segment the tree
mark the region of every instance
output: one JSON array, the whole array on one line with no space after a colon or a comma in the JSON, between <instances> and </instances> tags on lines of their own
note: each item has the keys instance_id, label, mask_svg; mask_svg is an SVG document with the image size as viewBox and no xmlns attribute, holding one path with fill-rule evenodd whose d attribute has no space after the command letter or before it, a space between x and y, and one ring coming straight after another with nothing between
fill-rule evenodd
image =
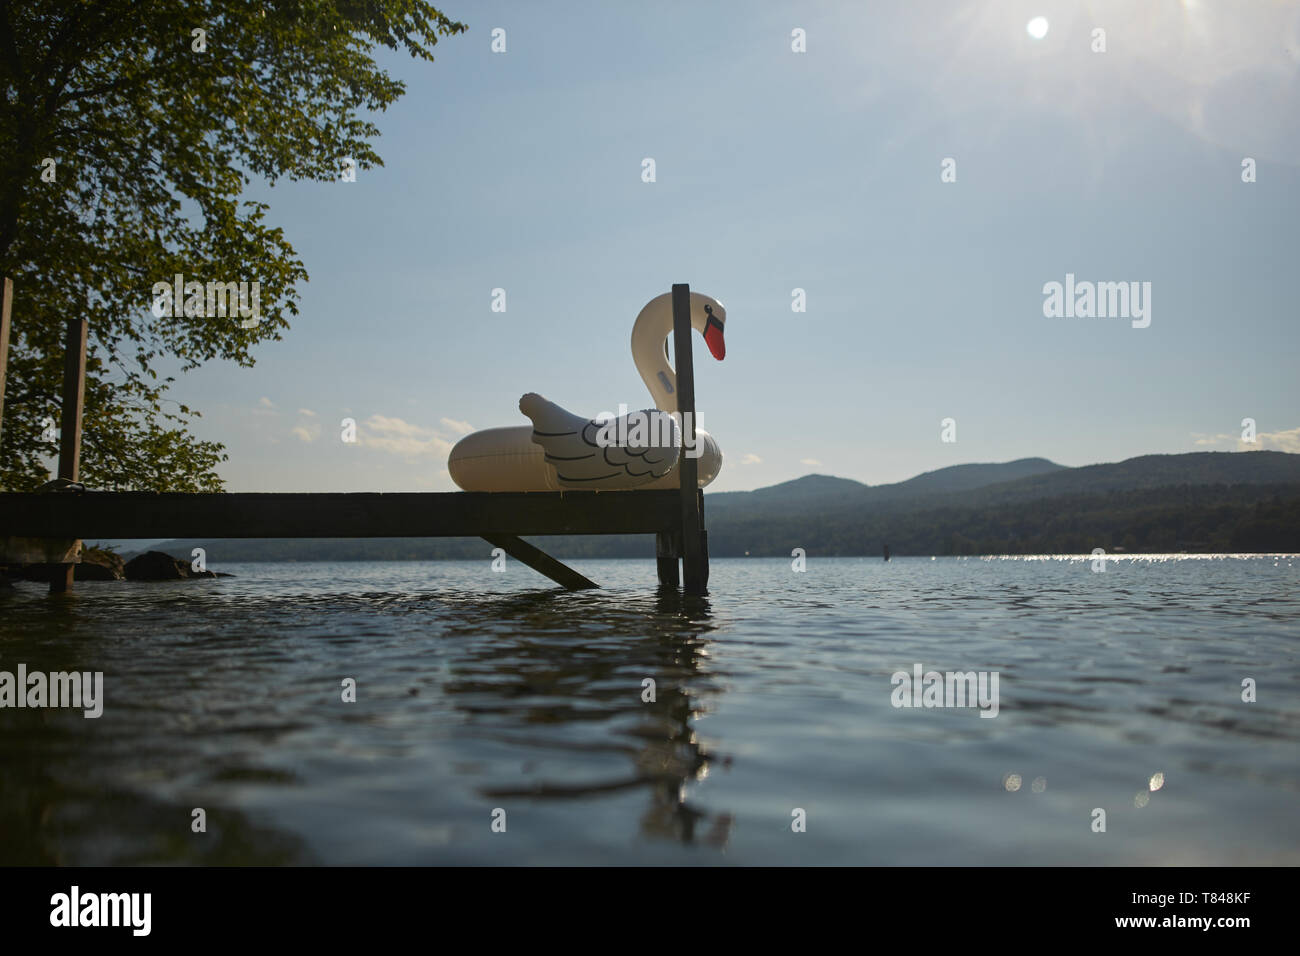
<instances>
[{"instance_id":1,"label":"tree","mask_svg":"<svg viewBox=\"0 0 1300 956\"><path fill-rule=\"evenodd\" d=\"M198 412L167 397L176 375L218 358L251 367L256 344L281 338L297 308L297 285L308 275L283 232L266 221L267 204L240 199L252 179L337 180L351 161L359 171L383 164L370 141L380 133L366 114L383 110L405 91L373 59L379 46L431 62L438 39L467 29L421 0L302 0L262 4L206 0L175 3L146 0L0 0L0 272L15 283L7 394L0 440L0 487L25 491L48 479L44 461L58 452L50 424L59 420L64 319L85 313L90 325L81 478L93 487L150 490L218 490L224 449L187 431ZM219 284L216 297L185 298L185 314L174 316L152 289L179 274L187 281ZM257 318L219 314L225 282L258 282Z\"/></svg>"}]
</instances>

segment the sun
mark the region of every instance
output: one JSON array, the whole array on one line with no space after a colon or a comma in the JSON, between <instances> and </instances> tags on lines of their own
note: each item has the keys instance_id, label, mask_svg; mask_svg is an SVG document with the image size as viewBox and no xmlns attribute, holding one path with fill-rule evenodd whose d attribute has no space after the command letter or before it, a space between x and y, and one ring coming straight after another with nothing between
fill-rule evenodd
<instances>
[{"instance_id":1,"label":"sun","mask_svg":"<svg viewBox=\"0 0 1300 956\"><path fill-rule=\"evenodd\" d=\"M1049 23L1045 17L1039 16L1029 20L1026 26L1026 30L1030 36L1036 39L1042 39L1047 33L1049 29Z\"/></svg>"}]
</instances>

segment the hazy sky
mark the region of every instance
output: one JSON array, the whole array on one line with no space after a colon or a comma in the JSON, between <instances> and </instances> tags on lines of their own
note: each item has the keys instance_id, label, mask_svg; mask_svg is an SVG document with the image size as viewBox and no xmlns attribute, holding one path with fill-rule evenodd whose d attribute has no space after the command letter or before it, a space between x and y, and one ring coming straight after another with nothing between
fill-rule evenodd
<instances>
[{"instance_id":1,"label":"hazy sky","mask_svg":"<svg viewBox=\"0 0 1300 956\"><path fill-rule=\"evenodd\" d=\"M696 343L698 409L727 458L714 490L751 489L817 471L881 484L954 463L1042 456L1073 466L1149 453L1237 449L1242 418L1255 418L1263 446L1300 452L1297 232L1300 223L1300 3L1230 1L917 3L445 3L446 13L469 24L469 33L440 42L434 64L384 57L409 92L379 121L385 168L360 172L356 183L292 184L257 190L309 268L299 316L283 342L262 347L254 370L214 364L184 376L173 395L205 411L197 433L227 444L229 490L452 490L445 454L465 429L527 423L515 405L530 390L584 415L650 403L628 351L632 322L644 302L684 280L727 306L727 360L718 364ZM1128 318L1045 318L1043 285L1075 281L1151 283L1150 327L1134 328ZM342 418L359 421L360 443L340 441ZM956 419L956 443L941 442L942 419ZM490 52L495 27L506 30L507 53ZM493 288L506 289L506 313L491 311ZM806 290L807 312L791 311L793 289ZM642 159L654 158L657 182L642 182ZM956 182L940 181L944 159L955 159ZM794 29L806 30L806 53L792 52ZM1041 40L1026 29L1035 16L1048 20ZM1244 158L1254 159L1256 183L1242 182ZM1093 52L1095 27L1105 29L1105 52Z\"/></svg>"}]
</instances>

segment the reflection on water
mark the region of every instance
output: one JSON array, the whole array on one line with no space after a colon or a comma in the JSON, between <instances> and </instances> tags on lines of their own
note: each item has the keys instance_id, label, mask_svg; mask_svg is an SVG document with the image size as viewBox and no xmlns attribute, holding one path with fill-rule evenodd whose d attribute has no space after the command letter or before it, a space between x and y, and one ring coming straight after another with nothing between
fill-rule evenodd
<instances>
[{"instance_id":1,"label":"reflection on water","mask_svg":"<svg viewBox=\"0 0 1300 956\"><path fill-rule=\"evenodd\" d=\"M488 798L576 799L625 790L648 793L649 804L640 820L640 832L648 837L694 842L700 830L703 843L725 844L731 817L723 812L713 818L687 801L686 783L706 777L712 757L698 742L691 724L719 690L708 664L708 636L711 631L709 599L684 597L678 590L664 588L649 600L618 607L596 596L542 592L526 593L486 604L469 600L459 605L461 619L447 626L447 637L464 641L466 651L451 667L443 687L455 706L473 717L473 732L540 748L562 746L588 754L603 753L624 758L611 775L550 778L530 773L531 779L485 784L479 791ZM505 634L492 641L475 640L488 628L500 632ZM545 738L532 733L539 725L549 732Z\"/></svg>"},{"instance_id":2,"label":"reflection on water","mask_svg":"<svg viewBox=\"0 0 1300 956\"><path fill-rule=\"evenodd\" d=\"M0 594L0 669L105 671L105 712L97 721L71 711L0 709L0 862L98 864L797 862L802 863L1297 863L1299 667L1295 558L1118 560L1093 574L1090 555L1020 560L810 559L803 574L782 560L714 561L709 599L653 590L653 561L575 562L605 590L561 593L519 566L497 575L483 562L220 566L216 547L212 564L239 577L177 584L83 583L73 595L51 596L35 585ZM917 664L940 671L990 670L1001 673L999 717L986 721L970 710L898 710L890 705L890 674ZM1089 830L1093 808L1108 807L1110 837ZM1257 703L1242 703L1239 684L1249 676L1262 688ZM806 810L807 832L790 830L794 809ZM356 681L356 703L342 702L343 679ZM206 811L207 833L192 832L194 809ZM509 819L504 834L489 826L497 808Z\"/></svg>"}]
</instances>

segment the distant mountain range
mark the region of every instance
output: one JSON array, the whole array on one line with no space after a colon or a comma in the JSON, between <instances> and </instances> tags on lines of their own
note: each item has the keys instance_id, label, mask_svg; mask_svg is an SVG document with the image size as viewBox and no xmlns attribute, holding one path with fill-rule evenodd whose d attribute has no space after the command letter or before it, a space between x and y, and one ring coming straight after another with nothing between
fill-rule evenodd
<instances>
[{"instance_id":1,"label":"distant mountain range","mask_svg":"<svg viewBox=\"0 0 1300 956\"><path fill-rule=\"evenodd\" d=\"M705 508L711 556L788 556L795 546L820 555L879 555L887 542L894 554L1085 553L1100 546L1108 551L1300 551L1300 454L1263 451L1142 456L1117 463L1068 468L1042 458L951 466L893 484L870 486L848 479L816 474L748 492L705 493ZM202 545L214 564L237 561L414 560L485 557L492 549L480 539L281 539L171 540L151 548L183 555ZM532 540L557 557L649 557L654 551L648 536L563 536Z\"/></svg>"}]
</instances>

